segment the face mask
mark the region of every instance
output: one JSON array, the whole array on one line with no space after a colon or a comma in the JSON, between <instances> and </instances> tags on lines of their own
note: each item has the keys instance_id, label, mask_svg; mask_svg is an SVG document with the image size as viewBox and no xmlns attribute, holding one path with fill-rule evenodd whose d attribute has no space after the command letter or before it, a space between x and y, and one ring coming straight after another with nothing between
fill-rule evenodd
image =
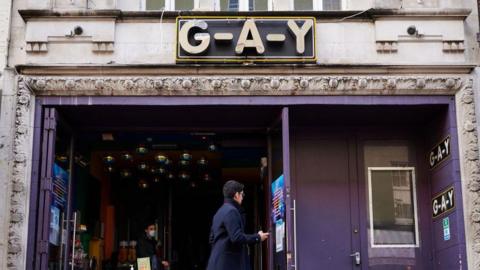
<instances>
[{"instance_id":1,"label":"face mask","mask_svg":"<svg viewBox=\"0 0 480 270\"><path fill-rule=\"evenodd\" d=\"M155 231L154 230L150 230L148 233L149 236L153 238L155 235Z\"/></svg>"}]
</instances>

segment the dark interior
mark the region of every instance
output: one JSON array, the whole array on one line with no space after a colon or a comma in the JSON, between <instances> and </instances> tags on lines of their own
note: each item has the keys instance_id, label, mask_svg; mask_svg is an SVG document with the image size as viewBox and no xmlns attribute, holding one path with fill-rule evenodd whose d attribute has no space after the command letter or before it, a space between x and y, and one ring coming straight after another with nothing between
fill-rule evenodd
<instances>
[{"instance_id":1,"label":"dark interior","mask_svg":"<svg viewBox=\"0 0 480 270\"><path fill-rule=\"evenodd\" d=\"M79 214L79 223L87 226L79 238L85 252L90 252L100 243L91 240L101 239L103 253L97 261L109 269L129 269L130 260L124 258L130 242L136 240L143 231L143 224L147 221L154 221L158 227L157 237L161 245L159 252L162 257L169 261L173 270L205 269L209 253L208 237L211 220L216 210L222 203L221 187L228 179L237 179L245 184L247 223L247 232L254 232L267 227L268 221L268 180L260 172L260 159L268 155L267 135L271 126L278 126L281 106L215 106L154 107L138 106L63 106L58 109L60 122L57 129L56 152L56 164L68 171L71 142L69 138L74 137L72 191L72 209ZM295 129L309 126L322 127L342 127L397 126L420 127L436 116L444 114L446 106L425 105L411 106L299 106L290 108L290 126ZM267 249L252 251L252 266L265 263ZM51 245L51 269L59 259L58 250ZM170 166L158 161L160 156L169 157ZM181 164L185 153L190 155L187 164ZM201 165L201 160L208 160L208 165ZM131 155L131 159L124 157L125 153Z\"/></svg>"}]
</instances>

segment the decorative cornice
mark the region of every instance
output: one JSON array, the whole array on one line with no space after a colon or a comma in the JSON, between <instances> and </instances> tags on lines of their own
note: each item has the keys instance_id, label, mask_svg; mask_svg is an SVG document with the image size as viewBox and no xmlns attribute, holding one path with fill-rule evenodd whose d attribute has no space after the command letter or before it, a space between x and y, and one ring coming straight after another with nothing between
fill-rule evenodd
<instances>
[{"instance_id":1,"label":"decorative cornice","mask_svg":"<svg viewBox=\"0 0 480 270\"><path fill-rule=\"evenodd\" d=\"M15 112L15 134L13 140L13 166L11 182L9 226L8 238L7 261L7 265L8 269L22 269L25 262L23 261L26 250L25 241L26 237L25 233L27 204L28 200L27 186L29 182L27 168L28 159L27 154L31 144L29 140L31 128L29 128L31 104L31 92L24 78L20 76L18 82L16 97Z\"/></svg>"},{"instance_id":2,"label":"decorative cornice","mask_svg":"<svg viewBox=\"0 0 480 270\"><path fill-rule=\"evenodd\" d=\"M471 9L379 9L372 8L363 11L355 10L329 11L248 11L244 12L230 11L139 11L124 11L117 9L111 9L85 10L85 9L61 11L62 10L36 9L26 9L18 11L25 22L34 18L73 18L71 17L95 18L114 17L120 19L144 19L148 18L157 19L161 17L165 19L171 19L180 16L312 16L322 20L329 19L341 19L341 21L348 21L362 19L367 19L374 20L381 17L442 17L464 19L471 13Z\"/></svg>"},{"instance_id":3,"label":"decorative cornice","mask_svg":"<svg viewBox=\"0 0 480 270\"><path fill-rule=\"evenodd\" d=\"M462 121L458 123L459 128L460 142L460 156L462 167L462 180L464 188L465 206L466 235L467 241L469 253L468 261L469 269L476 270L480 270L480 173L479 150L477 124L475 106L475 99L473 87L473 81L469 80L460 92L457 100L459 117Z\"/></svg>"},{"instance_id":4,"label":"decorative cornice","mask_svg":"<svg viewBox=\"0 0 480 270\"><path fill-rule=\"evenodd\" d=\"M462 77L409 76L237 76L186 76L130 77L56 77L34 76L26 77L26 82L37 95L55 95L70 96L95 95L122 96L127 95L131 96L162 95L168 96L177 95L219 96L238 95L266 96L297 95L428 95L451 95L456 93L464 84Z\"/></svg>"}]
</instances>

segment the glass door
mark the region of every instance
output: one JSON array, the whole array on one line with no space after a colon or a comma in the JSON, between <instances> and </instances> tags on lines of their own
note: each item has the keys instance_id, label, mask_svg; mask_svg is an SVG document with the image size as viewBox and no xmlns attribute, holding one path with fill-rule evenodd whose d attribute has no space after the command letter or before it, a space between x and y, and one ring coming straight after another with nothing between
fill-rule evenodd
<instances>
[{"instance_id":1,"label":"glass door","mask_svg":"<svg viewBox=\"0 0 480 270\"><path fill-rule=\"evenodd\" d=\"M363 219L367 221L362 229L363 237L367 252L363 269L373 269L378 270L389 269L406 269L411 270L424 268L419 265L423 256L420 251L420 242L418 221L417 190L418 183L417 178L416 154L414 145L407 140L367 140L362 143L362 176L365 184L364 205L366 209Z\"/></svg>"},{"instance_id":2,"label":"glass door","mask_svg":"<svg viewBox=\"0 0 480 270\"><path fill-rule=\"evenodd\" d=\"M270 222L269 257L269 269L282 270L295 268L294 204L291 194L290 163L289 111L287 107L283 107L281 113L278 118L268 130L269 178L271 184L270 188L271 214Z\"/></svg>"},{"instance_id":3,"label":"glass door","mask_svg":"<svg viewBox=\"0 0 480 270\"><path fill-rule=\"evenodd\" d=\"M58 111L54 108L44 108L43 113L41 160L40 173L38 209L37 226L34 265L34 269L73 269L72 256L74 249L74 242L76 226L73 217L71 209L71 198L73 158L73 136L71 131L67 125L58 125L59 121Z\"/></svg>"}]
</instances>

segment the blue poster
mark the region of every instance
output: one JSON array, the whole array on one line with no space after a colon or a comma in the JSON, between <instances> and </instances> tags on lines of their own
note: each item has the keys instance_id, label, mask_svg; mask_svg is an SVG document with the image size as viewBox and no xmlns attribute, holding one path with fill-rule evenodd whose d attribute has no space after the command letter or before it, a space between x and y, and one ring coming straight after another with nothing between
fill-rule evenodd
<instances>
[{"instance_id":1,"label":"blue poster","mask_svg":"<svg viewBox=\"0 0 480 270\"><path fill-rule=\"evenodd\" d=\"M283 246L285 234L285 207L284 184L284 176L282 175L273 182L271 186L272 198L272 214L273 222L275 225L275 242L276 252L281 252L284 248Z\"/></svg>"},{"instance_id":2,"label":"blue poster","mask_svg":"<svg viewBox=\"0 0 480 270\"><path fill-rule=\"evenodd\" d=\"M50 223L49 238L49 242L54 245L59 245L60 239L60 211L57 207L53 206L51 206L50 211Z\"/></svg>"},{"instance_id":3,"label":"blue poster","mask_svg":"<svg viewBox=\"0 0 480 270\"><path fill-rule=\"evenodd\" d=\"M53 168L52 195L52 199L50 209L50 215L49 242L54 245L60 245L60 233L62 214L65 210L67 202L68 178L69 176L67 171L62 168L58 165L54 163Z\"/></svg>"},{"instance_id":4,"label":"blue poster","mask_svg":"<svg viewBox=\"0 0 480 270\"><path fill-rule=\"evenodd\" d=\"M67 198L68 178L69 177L68 172L61 167L54 163L53 168L53 188L52 192L53 198L52 205L53 205L61 209L65 209L66 205Z\"/></svg>"}]
</instances>

